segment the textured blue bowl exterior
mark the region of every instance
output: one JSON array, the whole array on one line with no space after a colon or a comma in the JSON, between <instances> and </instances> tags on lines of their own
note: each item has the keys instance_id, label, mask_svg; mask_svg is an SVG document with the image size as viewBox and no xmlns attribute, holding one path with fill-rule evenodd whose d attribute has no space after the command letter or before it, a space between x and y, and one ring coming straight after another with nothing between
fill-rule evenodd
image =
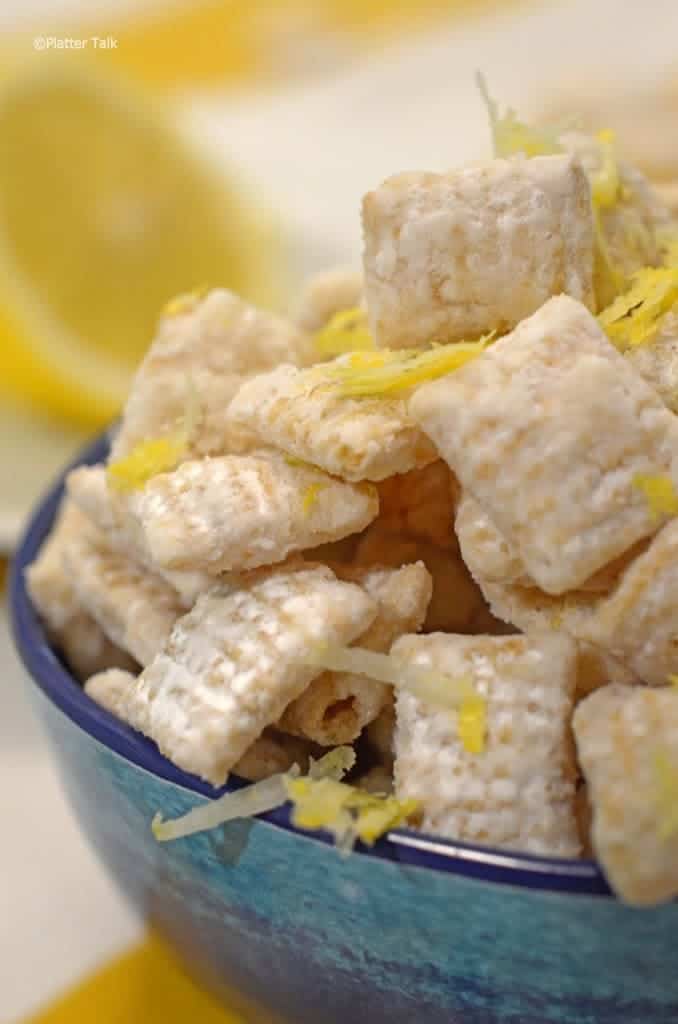
<instances>
[{"instance_id":1,"label":"textured blue bowl exterior","mask_svg":"<svg viewBox=\"0 0 678 1024\"><path fill-rule=\"evenodd\" d=\"M250 1019L291 1024L604 1024L674 1024L678 1023L677 904L639 912L614 901L595 865L546 862L396 832L370 853L358 852L343 861L326 841L296 832L284 810L257 821L235 822L218 831L159 846L150 833L150 821L158 809L167 817L183 813L212 793L209 788L167 764L154 747L89 702L49 649L23 588L23 568L32 559L51 521L59 492L55 490L38 512L15 563L11 599L17 645L35 682L36 705L47 727L64 786L85 834L133 902L150 918L193 970L231 1001L236 990ZM89 461L101 456L102 446L90 450Z\"/></svg>"}]
</instances>

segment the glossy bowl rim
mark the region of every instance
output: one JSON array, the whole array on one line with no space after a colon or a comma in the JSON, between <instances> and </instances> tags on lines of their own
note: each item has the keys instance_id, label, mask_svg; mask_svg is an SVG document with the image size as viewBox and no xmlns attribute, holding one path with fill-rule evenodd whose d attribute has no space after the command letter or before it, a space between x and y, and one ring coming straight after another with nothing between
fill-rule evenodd
<instances>
[{"instance_id":1,"label":"glossy bowl rim","mask_svg":"<svg viewBox=\"0 0 678 1024\"><path fill-rule=\"evenodd\" d=\"M200 796L210 798L246 784L234 778L219 790L176 767L160 753L154 743L125 724L91 700L60 660L50 643L25 587L25 570L35 558L50 529L63 494L66 474L75 466L102 462L109 450L109 436L108 431L85 447L58 477L38 503L26 526L12 562L9 589L9 609L15 645L27 671L44 696L78 727L103 746L138 767L163 780ZM358 855L474 878L488 883L555 892L614 898L599 866L595 861L545 857L456 841L407 829L394 829L370 848L360 846ZM309 841L332 842L326 834L301 831L291 824L288 804L258 817L271 824L292 832Z\"/></svg>"}]
</instances>

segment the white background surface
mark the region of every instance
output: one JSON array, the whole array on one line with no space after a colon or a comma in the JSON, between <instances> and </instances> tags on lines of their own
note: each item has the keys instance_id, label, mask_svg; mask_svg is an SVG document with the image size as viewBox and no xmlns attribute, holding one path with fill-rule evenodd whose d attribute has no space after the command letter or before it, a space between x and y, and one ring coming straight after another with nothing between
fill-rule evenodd
<instances>
[{"instance_id":1,"label":"white background surface","mask_svg":"<svg viewBox=\"0 0 678 1024\"><path fill-rule=\"evenodd\" d=\"M601 72L634 82L657 81L672 64L678 73L678 0L560 0L537 9L462 26L387 55L365 67L354 67L308 84L297 84L273 96L201 101L184 105L184 119L205 145L241 168L245 178L259 183L288 226L307 266L359 260L359 201L361 194L391 172L420 167L435 170L489 151L487 124L472 81L475 69L484 69L494 94L524 110L538 105L544 83L563 78L587 81ZM0 1023L12 1021L79 977L107 955L129 943L140 927L111 887L80 838L58 791L41 735L25 704L24 681L10 648L4 616L0 620L0 968ZM11 471L2 465L2 449L17 454L1 421L0 472L6 482ZM55 2L31 0L31 9L54 13ZM0 25L7 22L14 0L3 0Z\"/></svg>"}]
</instances>

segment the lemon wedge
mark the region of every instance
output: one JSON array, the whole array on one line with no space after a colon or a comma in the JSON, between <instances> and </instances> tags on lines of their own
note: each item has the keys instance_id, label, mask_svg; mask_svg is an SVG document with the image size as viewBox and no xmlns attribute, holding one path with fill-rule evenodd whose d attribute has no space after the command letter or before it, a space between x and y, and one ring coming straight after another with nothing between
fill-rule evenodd
<instances>
[{"instance_id":1,"label":"lemon wedge","mask_svg":"<svg viewBox=\"0 0 678 1024\"><path fill-rule=\"evenodd\" d=\"M117 412L128 388L131 372L149 343L159 311L173 295L205 283L228 286L252 299L265 302L271 295L274 256L270 233L240 192L191 150L175 129L167 113L133 90L91 70L66 69L48 61L45 68L15 76L0 86L0 131L3 153L0 163L0 334L2 353L0 389L85 426L104 424Z\"/></svg>"}]
</instances>

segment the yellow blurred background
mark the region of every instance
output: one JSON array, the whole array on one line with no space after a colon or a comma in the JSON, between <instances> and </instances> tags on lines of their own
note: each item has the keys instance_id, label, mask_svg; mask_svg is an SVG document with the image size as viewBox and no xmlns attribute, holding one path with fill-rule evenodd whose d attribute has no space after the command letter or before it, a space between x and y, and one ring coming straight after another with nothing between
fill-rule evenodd
<instances>
[{"instance_id":1,"label":"yellow blurred background","mask_svg":"<svg viewBox=\"0 0 678 1024\"><path fill-rule=\"evenodd\" d=\"M159 312L171 296L198 286L225 285L264 305L283 308L302 271L326 260L293 240L295 222L260 182L238 163L237 142L223 138L222 152L198 130L190 132L191 108L218 110L219 101L232 107L306 87L309 81L328 78L396 42L456 17L475 18L512 0L218 0L76 3L38 3L3 5L0 86L0 472L11 472L14 483L0 503L0 550L10 547L39 488L84 436L112 421L121 405L133 370L149 341ZM273 144L262 160L269 164L280 157ZM309 153L290 136L288 147Z\"/></svg>"}]
</instances>

